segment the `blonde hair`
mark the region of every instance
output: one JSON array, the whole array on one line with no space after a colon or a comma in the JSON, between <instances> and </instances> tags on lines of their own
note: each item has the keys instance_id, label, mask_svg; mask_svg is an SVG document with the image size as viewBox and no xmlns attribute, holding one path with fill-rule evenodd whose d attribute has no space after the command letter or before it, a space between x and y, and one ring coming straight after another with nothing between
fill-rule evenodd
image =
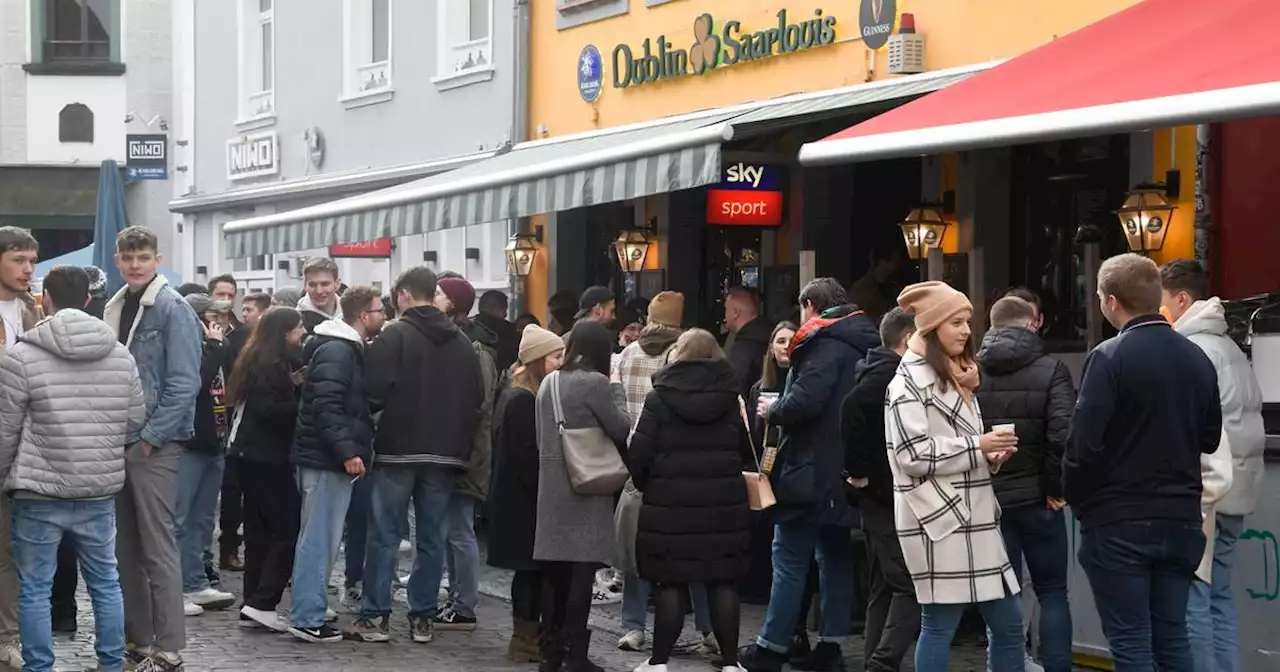
<instances>
[{"instance_id":1,"label":"blonde hair","mask_svg":"<svg viewBox=\"0 0 1280 672\"><path fill-rule=\"evenodd\" d=\"M725 357L724 353L715 337L707 331L695 328L686 331L678 338L669 358L671 362L698 359L721 359Z\"/></svg>"},{"instance_id":2,"label":"blonde hair","mask_svg":"<svg viewBox=\"0 0 1280 672\"><path fill-rule=\"evenodd\" d=\"M1152 259L1133 253L1127 253L1106 259L1099 269L1097 279L1098 292L1103 297L1114 296L1123 308L1136 315L1151 314L1157 313L1162 303L1162 286L1159 268Z\"/></svg>"}]
</instances>

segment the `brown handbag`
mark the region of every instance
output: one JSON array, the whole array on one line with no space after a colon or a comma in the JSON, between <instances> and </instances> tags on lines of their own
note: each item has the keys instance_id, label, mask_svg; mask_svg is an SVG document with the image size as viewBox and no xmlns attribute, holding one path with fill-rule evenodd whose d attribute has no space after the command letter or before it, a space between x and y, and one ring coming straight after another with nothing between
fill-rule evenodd
<instances>
[{"instance_id":1,"label":"brown handbag","mask_svg":"<svg viewBox=\"0 0 1280 672\"><path fill-rule=\"evenodd\" d=\"M774 506L777 502L767 475L761 471L761 465L751 437L751 429L743 400L739 397L740 412L753 458L757 467L756 472L746 471L742 472L746 484L749 506L752 511L762 511Z\"/></svg>"}]
</instances>

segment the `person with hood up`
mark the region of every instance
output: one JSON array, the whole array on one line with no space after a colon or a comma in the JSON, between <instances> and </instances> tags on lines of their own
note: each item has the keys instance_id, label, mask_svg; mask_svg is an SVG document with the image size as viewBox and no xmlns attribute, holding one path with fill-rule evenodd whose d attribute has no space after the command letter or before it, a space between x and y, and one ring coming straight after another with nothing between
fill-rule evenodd
<instances>
[{"instance_id":1,"label":"person with hood up","mask_svg":"<svg viewBox=\"0 0 1280 672\"><path fill-rule=\"evenodd\" d=\"M484 396L473 440L473 448L466 472L458 476L453 495L450 500L444 530L447 547L446 559L450 598L446 607L437 616L435 627L440 630L474 630L476 626L476 610L479 586L480 554L475 528L476 510L484 505L489 493L493 404L500 372L495 363L499 341L495 333L469 315L475 301L475 291L470 283L456 274L442 274L437 283L436 308L445 313L471 342L480 366Z\"/></svg>"},{"instance_id":2,"label":"person with hood up","mask_svg":"<svg viewBox=\"0 0 1280 672\"><path fill-rule=\"evenodd\" d=\"M45 278L42 302L48 317L28 331L0 359L0 495L12 502L14 532L13 549L19 580L18 594L10 596L20 604L17 626L21 634L22 660L8 661L39 672L52 671L55 660L50 616L52 585L61 540L71 540L74 554L85 569L86 585L93 602L99 670L118 670L124 666L125 622L115 549L115 496L125 483L125 446L136 439L146 420L145 398L135 362L109 326L79 310L88 302L88 277L80 267L62 265L53 267Z\"/></svg>"},{"instance_id":3,"label":"person with hood up","mask_svg":"<svg viewBox=\"0 0 1280 672\"><path fill-rule=\"evenodd\" d=\"M907 349L908 340L915 331L913 315L896 306L886 313L880 323L881 346L871 350L857 366L854 387L843 401L841 415L841 436L846 448L846 467L851 483L856 489L868 559L869 587L864 638L864 668L870 672L898 672L908 650L920 632L920 609L896 532L893 497L893 477L885 444L885 394Z\"/></svg>"},{"instance_id":4,"label":"person with hood up","mask_svg":"<svg viewBox=\"0 0 1280 672\"><path fill-rule=\"evenodd\" d=\"M637 340L625 348L618 358L618 377L625 391L628 413L633 427L639 419L649 394L654 385L653 377L667 366L669 356L682 332L681 325L684 303L684 295L670 290L658 293L649 303L647 323ZM637 575L625 574L623 580L623 599L621 617L624 634L617 642L621 650L641 651L645 643L645 634L651 584ZM711 654L717 652L711 626L705 587L698 582L691 587L696 630L702 636L693 642L682 642L676 647L682 651L700 647Z\"/></svg>"},{"instance_id":5,"label":"person with hood up","mask_svg":"<svg viewBox=\"0 0 1280 672\"><path fill-rule=\"evenodd\" d=\"M1262 394L1249 361L1230 337L1222 301L1210 295L1208 276L1200 262L1191 260L1175 260L1161 268L1162 299L1177 332L1187 337L1208 356L1217 374L1224 438L1218 450L1207 458L1229 458L1232 464L1228 488L1208 517L1215 525L1207 534L1213 559L1211 577L1193 582L1189 603L1189 623L1197 669L1215 669L1221 672L1236 672L1240 670L1237 615L1231 581L1236 545L1244 529L1244 518L1255 510L1262 486L1265 433L1262 417ZM1213 661L1205 660L1212 650ZM1212 625L1207 619L1212 612Z\"/></svg>"},{"instance_id":6,"label":"person with hood up","mask_svg":"<svg viewBox=\"0 0 1280 672\"><path fill-rule=\"evenodd\" d=\"M236 456L244 499L243 509L245 553L241 623L282 633L286 626L277 619L276 610L286 585L291 579L301 506L300 497L290 455L298 419L298 391L304 379L299 353L305 333L300 312L292 308L273 307L260 319L234 368L228 385L228 404L234 408L229 453Z\"/></svg>"},{"instance_id":7,"label":"person with hood up","mask_svg":"<svg viewBox=\"0 0 1280 672\"><path fill-rule=\"evenodd\" d=\"M304 287L305 292L297 302L297 309L303 314L303 322L308 333L312 334L320 323L332 319L343 322L340 300L341 286L337 264L332 259L325 257L317 257L308 260L303 269Z\"/></svg>"},{"instance_id":8,"label":"person with hood up","mask_svg":"<svg viewBox=\"0 0 1280 672\"><path fill-rule=\"evenodd\" d=\"M494 414L493 452L493 489L488 511L490 525L487 560L490 566L514 571L511 587L513 631L506 656L508 661L518 663L536 663L540 660L538 641L543 576L540 564L533 560L539 469L536 418L536 396L543 379L563 364L565 346L563 340L551 332L534 325L527 325L521 337L518 356L519 362L512 373L511 385L499 395Z\"/></svg>"},{"instance_id":9,"label":"person with hood up","mask_svg":"<svg viewBox=\"0 0 1280 672\"><path fill-rule=\"evenodd\" d=\"M201 366L201 387L196 399L193 439L185 444L179 464L179 485L174 521L181 562L185 612L187 616L198 616L206 610L221 610L233 605L236 596L213 588L205 568L204 555L211 544L225 466L225 448L230 426L230 410L226 402L226 382L229 371L226 360L225 332L216 315L230 309L230 304L203 293L189 294L185 299L200 320L204 335Z\"/></svg>"},{"instance_id":10,"label":"person with hood up","mask_svg":"<svg viewBox=\"0 0 1280 672\"><path fill-rule=\"evenodd\" d=\"M916 330L885 396L885 434L891 458L896 531L921 609L921 630L915 653L915 669L924 672L946 672L953 638L963 612L976 604L987 625L990 639L989 656L991 672L1022 672L1026 666L1018 579L1009 560L999 526L999 508L991 482L992 474L1017 451L1018 436L1006 430L983 433L982 416L975 393L980 379L979 366L973 361L970 322L973 310L968 298L942 281L929 281L908 286L898 297L899 306L914 315Z\"/></svg>"},{"instance_id":11,"label":"person with hood up","mask_svg":"<svg viewBox=\"0 0 1280 672\"><path fill-rule=\"evenodd\" d=\"M1023 577L1023 557L1041 609L1038 630L1042 662L1046 672L1069 672L1072 667L1072 623L1068 598L1069 542L1065 518L1062 482L1062 462L1075 402L1075 391L1069 370L1063 362L1046 354L1044 343L1034 329L1038 315L1034 305L1020 298L1009 295L994 302L990 312L991 329L986 333L976 357L982 375L977 395L986 429L1013 424L1019 448L993 478L993 486L1002 512L1000 524L1009 559L1017 576Z\"/></svg>"},{"instance_id":12,"label":"person with hood up","mask_svg":"<svg viewBox=\"0 0 1280 672\"><path fill-rule=\"evenodd\" d=\"M290 457L296 469L301 499L301 521L293 565L289 632L298 640L314 643L341 641L342 633L327 624L327 587L338 552L355 479L363 477L372 458L373 426L366 388L363 356L366 339L381 330L384 318L380 294L374 287L359 286L348 289L340 299L345 322L330 321L321 324L304 348L308 374L301 387L301 399Z\"/></svg>"},{"instance_id":13,"label":"person with hood up","mask_svg":"<svg viewBox=\"0 0 1280 672\"><path fill-rule=\"evenodd\" d=\"M762 396L755 411L767 424L781 427L781 439L771 477L776 496L772 591L766 617L755 643L743 657L742 665L752 672L777 672L788 655L812 559L816 558L822 575L819 597L823 619L818 646L814 647L812 663L819 672L843 669L841 645L851 631L851 604L854 598L852 544L850 530L858 517L845 498L844 449L840 439L840 410L843 399L854 386L856 363L880 343L879 333L869 318L848 300L843 288L835 278L819 278L807 283L798 296L804 322L790 347L791 367L784 390L776 400Z\"/></svg>"},{"instance_id":14,"label":"person with hood up","mask_svg":"<svg viewBox=\"0 0 1280 672\"><path fill-rule=\"evenodd\" d=\"M367 642L389 642L389 620L402 526L411 504L414 508L417 557L408 584L410 634L414 643L432 642L445 554L445 523L457 477L467 472L475 445L477 428L484 414L487 392L481 366L472 342L445 313L434 306L438 287L436 274L423 265L403 272L392 289L401 318L386 327L365 352L368 391L372 411L381 413L374 439L374 468L370 476L372 489L360 616L343 633L349 638Z\"/></svg>"},{"instance_id":15,"label":"person with hood up","mask_svg":"<svg viewBox=\"0 0 1280 672\"><path fill-rule=\"evenodd\" d=\"M742 471L755 463L737 376L712 335L702 329L682 333L670 354L671 363L656 375L629 444L628 469L645 499L640 509L636 545L638 575L657 586L653 652L647 662L636 668L636 672L664 672L683 624L690 584L702 582L708 595L711 624L723 656L716 664L725 672L745 672L737 663L740 607L735 582L747 572L752 520Z\"/></svg>"},{"instance_id":16,"label":"person with hood up","mask_svg":"<svg viewBox=\"0 0 1280 672\"><path fill-rule=\"evenodd\" d=\"M745 288L735 287L729 291L725 299L723 327L731 334L731 341L726 347L727 355L740 381L740 389L743 397L749 396L751 388L761 375L763 361L770 348L770 327L765 318L760 315L760 299L756 293Z\"/></svg>"}]
</instances>

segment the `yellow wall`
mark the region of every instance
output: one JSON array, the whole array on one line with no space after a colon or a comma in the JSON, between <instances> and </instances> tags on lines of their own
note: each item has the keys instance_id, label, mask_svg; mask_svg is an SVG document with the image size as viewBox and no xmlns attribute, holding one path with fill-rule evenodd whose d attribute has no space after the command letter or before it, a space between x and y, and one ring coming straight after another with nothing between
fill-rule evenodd
<instances>
[{"instance_id":1,"label":"yellow wall","mask_svg":"<svg viewBox=\"0 0 1280 672\"><path fill-rule=\"evenodd\" d=\"M1196 128L1192 126L1184 126L1171 129L1159 129L1154 134L1153 181L1164 182L1167 170L1176 169L1180 171L1180 196L1171 200L1177 207L1171 222L1161 251L1152 253L1151 258L1159 264L1182 258L1194 259L1194 216L1195 212L1194 179L1196 152Z\"/></svg>"},{"instance_id":2,"label":"yellow wall","mask_svg":"<svg viewBox=\"0 0 1280 672\"><path fill-rule=\"evenodd\" d=\"M557 32L555 1L532 2L530 129L546 126L547 135L554 136L658 118L664 116L800 92L815 91L860 83L867 80L868 53L858 33L858 0L679 0L648 9L643 0L630 0L630 13ZM915 13L917 30L927 37L927 66L933 70L1017 55L1138 2L1134 0L899 0L900 11ZM704 11L712 14L719 25L732 18L741 22L744 31L767 29L777 24L776 13L785 7L792 23L811 17L815 7L836 18L836 44L717 69L705 74L620 89L612 88L612 52L616 44L627 43L637 55L644 39L664 35L676 48L687 49L693 44L693 20ZM584 103L577 90L576 64L584 45L595 44L605 64L604 90L595 104ZM886 79L884 50L877 54L874 79Z\"/></svg>"}]
</instances>

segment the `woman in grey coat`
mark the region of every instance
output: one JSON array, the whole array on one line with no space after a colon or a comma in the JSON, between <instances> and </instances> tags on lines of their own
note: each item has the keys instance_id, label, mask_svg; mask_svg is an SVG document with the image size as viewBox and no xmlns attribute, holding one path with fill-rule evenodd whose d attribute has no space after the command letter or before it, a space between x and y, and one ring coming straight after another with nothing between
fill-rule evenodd
<instances>
[{"instance_id":1,"label":"woman in grey coat","mask_svg":"<svg viewBox=\"0 0 1280 672\"><path fill-rule=\"evenodd\" d=\"M613 339L607 329L597 322L581 321L569 333L564 367L558 375L544 379L536 399L536 419L540 460L534 559L545 563L541 642L542 670L560 670L562 665L565 672L599 672L603 669L587 659L590 635L587 628L595 570L612 562L615 556L613 517L615 503L612 495L589 496L575 493L569 481L562 443L555 418L550 385L558 385L566 429L600 427L615 442L625 461L625 444L631 424L625 408L625 397L621 384L609 378Z\"/></svg>"}]
</instances>

